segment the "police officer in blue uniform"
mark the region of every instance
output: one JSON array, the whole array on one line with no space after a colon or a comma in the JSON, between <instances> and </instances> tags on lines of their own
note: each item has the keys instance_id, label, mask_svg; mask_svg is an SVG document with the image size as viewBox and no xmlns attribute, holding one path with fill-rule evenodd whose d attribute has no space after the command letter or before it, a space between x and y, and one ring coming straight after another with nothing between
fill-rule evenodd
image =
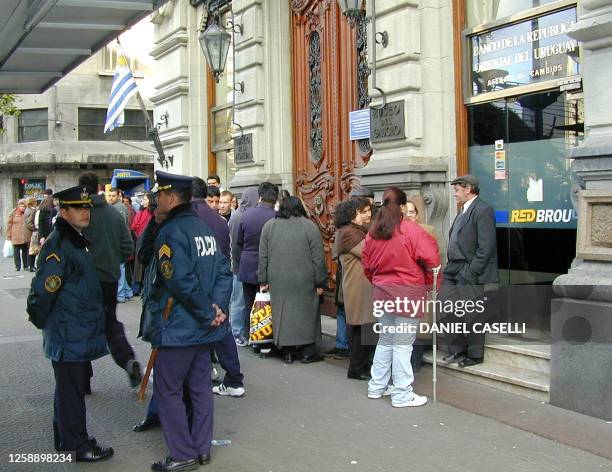
<instances>
[{"instance_id":1,"label":"police officer in blue uniform","mask_svg":"<svg viewBox=\"0 0 612 472\"><path fill-rule=\"evenodd\" d=\"M33 324L43 331L43 347L45 356L51 360L56 382L54 408L54 437L56 451L76 451L76 461L93 462L109 458L113 455L113 449L100 446L95 439L88 436L86 425L85 391L89 381L89 373L92 361L107 354L105 331L105 316L102 301L102 292L92 259L88 251L88 242L81 232L89 225L91 200L85 188L79 185L54 194L59 201L60 211L53 230L43 246L39 256L40 263L27 300L27 311Z\"/></svg>"},{"instance_id":2,"label":"police officer in blue uniform","mask_svg":"<svg viewBox=\"0 0 612 472\"><path fill-rule=\"evenodd\" d=\"M167 212L167 217L159 227L154 247L154 257L151 263L156 265L156 276L151 285L142 337L158 349L154 370L154 393L158 403L159 415L169 453L165 460L152 464L151 469L158 471L174 471L195 470L198 466L209 462L213 427L213 399L211 377L210 344L220 340L227 334L227 323L222 325L227 313L232 286L232 276L228 260L219 249L212 231L198 219L190 204L193 178L156 171L158 211ZM183 385L186 385L193 408L191 428L189 424L183 397Z\"/></svg>"}]
</instances>

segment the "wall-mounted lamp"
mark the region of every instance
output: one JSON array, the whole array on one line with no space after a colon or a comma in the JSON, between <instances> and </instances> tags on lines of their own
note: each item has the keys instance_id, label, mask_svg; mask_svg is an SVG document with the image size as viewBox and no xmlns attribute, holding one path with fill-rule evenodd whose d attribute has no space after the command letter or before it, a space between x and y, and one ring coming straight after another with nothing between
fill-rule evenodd
<instances>
[{"instance_id":1,"label":"wall-mounted lamp","mask_svg":"<svg viewBox=\"0 0 612 472\"><path fill-rule=\"evenodd\" d=\"M234 83L233 88L234 86L234 91L239 92L242 94L244 93L245 85L244 86L244 81L241 81L237 83Z\"/></svg>"},{"instance_id":2,"label":"wall-mounted lamp","mask_svg":"<svg viewBox=\"0 0 612 472\"><path fill-rule=\"evenodd\" d=\"M384 32L376 32L375 35L375 43L381 45L385 49L388 45L389 36L387 31L382 31Z\"/></svg>"},{"instance_id":3,"label":"wall-mounted lamp","mask_svg":"<svg viewBox=\"0 0 612 472\"><path fill-rule=\"evenodd\" d=\"M361 16L362 12L363 0L337 0L339 7L341 11L348 19L351 27L355 25L358 18Z\"/></svg>"},{"instance_id":4,"label":"wall-mounted lamp","mask_svg":"<svg viewBox=\"0 0 612 472\"><path fill-rule=\"evenodd\" d=\"M219 25L218 13L208 27L200 33L199 38L200 45L204 53L206 60L214 75L217 83L225 68L228 53L232 38L232 36Z\"/></svg>"}]
</instances>

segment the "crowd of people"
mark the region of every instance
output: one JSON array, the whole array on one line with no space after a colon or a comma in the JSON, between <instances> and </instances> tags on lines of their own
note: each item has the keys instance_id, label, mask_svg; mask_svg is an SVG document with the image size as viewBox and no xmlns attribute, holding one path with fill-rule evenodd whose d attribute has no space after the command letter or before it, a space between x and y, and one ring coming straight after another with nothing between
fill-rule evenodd
<instances>
[{"instance_id":1,"label":"crowd of people","mask_svg":"<svg viewBox=\"0 0 612 472\"><path fill-rule=\"evenodd\" d=\"M139 335L155 349L154 390L144 419L132 428L137 432L161 425L169 451L168 458L152 465L152 470L192 470L210 461L214 394L241 398L246 392L237 348L251 345L258 352L263 346L251 342L251 312L258 293L269 293L274 332L269 347L289 364L299 359L304 365L324 360L324 355L348 359L347 378L368 381L367 398L376 399L389 395L394 408L425 405L427 398L413 391L414 371L419 370L429 338L417 342L414 330L400 328L427 320L426 309L411 316L386 308L380 317L373 312L373 303L399 297L426 299L432 286L432 270L442 266L434 228L419 222L418 205L396 186L388 188L376 206L371 190L356 185L347 200L338 203L334 211L335 236L332 249L335 271L336 346L322 354L318 347L321 336L321 309L325 290L330 287L321 234L299 198L267 181L243 191L238 205L234 194L221 188L218 175L203 179L157 171L155 191L144 194L139 210L117 189L99 193L100 183L95 173L81 174L77 186L54 194L49 191L38 211L23 201L8 219L12 245L27 245L27 221L31 218L39 249L37 270L27 302L31 321L43 330L45 355L52 360L55 377L54 434L56 450L75 450L79 461L97 461L113 456L113 450L97 443L86 432L84 395L91 391L91 361L110 352L116 364L127 372L132 388L143 382L142 370L116 316L116 304L141 294L142 312ZM452 181L458 202L465 207L451 228L448 263L453 270L445 277L442 291L452 298L458 285L487 283L493 276L490 207L478 200L478 182L470 175ZM447 361L467 366L482 362L481 339L454 339ZM226 373L213 387L217 361ZM29 260L23 267L33 268L35 263ZM482 296L475 288L472 297ZM386 329L374 330L375 323Z\"/></svg>"}]
</instances>

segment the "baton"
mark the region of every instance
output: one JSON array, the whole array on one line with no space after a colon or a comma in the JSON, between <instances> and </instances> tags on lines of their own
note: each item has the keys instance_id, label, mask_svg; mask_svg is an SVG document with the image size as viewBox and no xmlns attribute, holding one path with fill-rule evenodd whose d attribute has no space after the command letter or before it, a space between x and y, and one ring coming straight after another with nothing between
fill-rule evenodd
<instances>
[{"instance_id":1,"label":"baton","mask_svg":"<svg viewBox=\"0 0 612 472\"><path fill-rule=\"evenodd\" d=\"M138 399L141 403L144 401L145 393L150 375L158 353L158 347L152 349L145 373L143 378L141 384L138 394ZM174 299L170 296L167 301L162 314L162 318L164 321L167 320L172 309L174 303Z\"/></svg>"}]
</instances>

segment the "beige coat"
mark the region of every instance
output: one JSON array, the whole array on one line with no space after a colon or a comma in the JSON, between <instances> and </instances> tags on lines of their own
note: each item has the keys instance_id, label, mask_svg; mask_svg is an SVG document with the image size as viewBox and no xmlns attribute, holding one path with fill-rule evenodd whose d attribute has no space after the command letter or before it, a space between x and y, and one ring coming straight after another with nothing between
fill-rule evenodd
<instances>
[{"instance_id":1,"label":"beige coat","mask_svg":"<svg viewBox=\"0 0 612 472\"><path fill-rule=\"evenodd\" d=\"M27 231L27 238L26 238L25 215L16 209L14 209L9 216L7 226L6 239L10 240L13 245L19 245L29 243L31 232Z\"/></svg>"},{"instance_id":2,"label":"beige coat","mask_svg":"<svg viewBox=\"0 0 612 472\"><path fill-rule=\"evenodd\" d=\"M378 320L373 316L372 297L372 286L365 276L361 262L361 256L365 241L365 239L351 249L349 253L340 255L339 259L342 266L342 283L344 302L346 314L346 323L352 325L361 325L370 323L374 323Z\"/></svg>"}]
</instances>

